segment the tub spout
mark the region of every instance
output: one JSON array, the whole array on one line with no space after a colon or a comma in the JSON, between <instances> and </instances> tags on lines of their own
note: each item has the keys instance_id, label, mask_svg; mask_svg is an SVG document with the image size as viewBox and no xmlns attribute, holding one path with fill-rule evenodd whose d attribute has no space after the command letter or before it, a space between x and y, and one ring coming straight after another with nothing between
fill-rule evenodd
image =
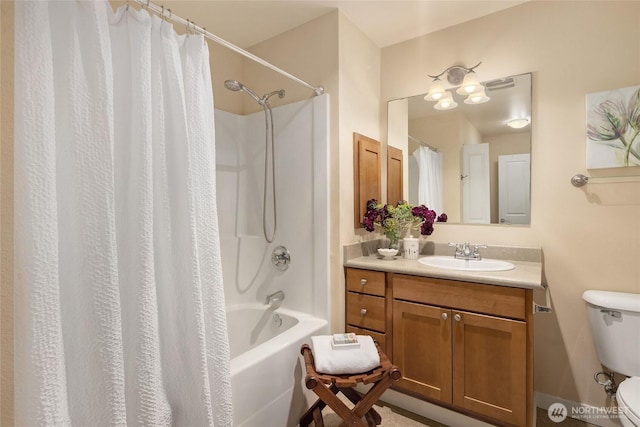
<instances>
[{"instance_id":1,"label":"tub spout","mask_svg":"<svg viewBox=\"0 0 640 427\"><path fill-rule=\"evenodd\" d=\"M283 291L278 291L272 294L271 294L266 297L266 304L271 305L278 302L282 302L285 298L285 295Z\"/></svg>"}]
</instances>

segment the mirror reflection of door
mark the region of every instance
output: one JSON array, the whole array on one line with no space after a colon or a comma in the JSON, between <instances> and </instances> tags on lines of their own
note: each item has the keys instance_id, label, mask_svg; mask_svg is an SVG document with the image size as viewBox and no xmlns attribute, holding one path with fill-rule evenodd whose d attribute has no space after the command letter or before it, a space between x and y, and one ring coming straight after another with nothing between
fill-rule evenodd
<instances>
[{"instance_id":1,"label":"mirror reflection of door","mask_svg":"<svg viewBox=\"0 0 640 427\"><path fill-rule=\"evenodd\" d=\"M526 154L503 155L498 157L499 195L499 222L505 224L530 224L530 154Z\"/></svg>"},{"instance_id":2,"label":"mirror reflection of door","mask_svg":"<svg viewBox=\"0 0 640 427\"><path fill-rule=\"evenodd\" d=\"M490 176L489 143L482 143L480 144L464 144L462 148L462 173L461 177L462 191L462 204L463 222L467 223L484 224L489 224L491 219L490 196Z\"/></svg>"}]
</instances>

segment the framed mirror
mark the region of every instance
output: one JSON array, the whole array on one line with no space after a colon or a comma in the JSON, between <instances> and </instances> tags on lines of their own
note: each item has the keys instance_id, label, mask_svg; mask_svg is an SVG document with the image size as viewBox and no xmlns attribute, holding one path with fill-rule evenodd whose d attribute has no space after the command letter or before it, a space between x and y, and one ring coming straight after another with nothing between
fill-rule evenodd
<instances>
[{"instance_id":1,"label":"framed mirror","mask_svg":"<svg viewBox=\"0 0 640 427\"><path fill-rule=\"evenodd\" d=\"M390 101L388 107L388 144L408 152L407 171L408 201L415 205L424 204L438 213L446 212L449 223L482 224L517 224L528 225L530 221L531 74L527 73L483 82L489 101L474 105L464 104L465 97L452 91L457 108L442 111L434 109L435 102L424 101L425 94Z\"/></svg>"}]
</instances>

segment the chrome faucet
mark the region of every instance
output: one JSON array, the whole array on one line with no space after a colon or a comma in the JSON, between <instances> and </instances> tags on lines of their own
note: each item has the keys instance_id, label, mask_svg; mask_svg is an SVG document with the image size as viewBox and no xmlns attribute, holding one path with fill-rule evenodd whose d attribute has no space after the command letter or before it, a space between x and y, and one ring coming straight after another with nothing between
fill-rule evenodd
<instances>
[{"instance_id":1,"label":"chrome faucet","mask_svg":"<svg viewBox=\"0 0 640 427\"><path fill-rule=\"evenodd\" d=\"M281 290L267 296L266 299L266 304L271 305L278 302L282 302L285 298L285 293Z\"/></svg>"},{"instance_id":2,"label":"chrome faucet","mask_svg":"<svg viewBox=\"0 0 640 427\"><path fill-rule=\"evenodd\" d=\"M452 246L456 248L455 251L454 258L472 260L481 260L482 257L479 251L480 248L487 248L487 245L481 244L477 244L473 245L473 251L469 242L466 242L462 244L449 243L449 246Z\"/></svg>"}]
</instances>

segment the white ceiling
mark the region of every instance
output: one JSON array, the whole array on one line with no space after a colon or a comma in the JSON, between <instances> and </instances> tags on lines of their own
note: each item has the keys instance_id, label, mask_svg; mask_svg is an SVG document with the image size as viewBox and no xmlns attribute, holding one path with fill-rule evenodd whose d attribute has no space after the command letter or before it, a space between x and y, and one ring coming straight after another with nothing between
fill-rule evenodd
<instances>
[{"instance_id":1,"label":"white ceiling","mask_svg":"<svg viewBox=\"0 0 640 427\"><path fill-rule=\"evenodd\" d=\"M508 8L524 2L523 0L504 0L496 1L474 0L424 0L402 1L389 0L383 1L354 0L344 1L320 0L284 0L280 1L206 0L197 1L189 0L151 0L159 4L163 4L181 17L195 21L197 25L206 27L208 31L244 49L338 9L379 47L385 47Z\"/></svg>"}]
</instances>

